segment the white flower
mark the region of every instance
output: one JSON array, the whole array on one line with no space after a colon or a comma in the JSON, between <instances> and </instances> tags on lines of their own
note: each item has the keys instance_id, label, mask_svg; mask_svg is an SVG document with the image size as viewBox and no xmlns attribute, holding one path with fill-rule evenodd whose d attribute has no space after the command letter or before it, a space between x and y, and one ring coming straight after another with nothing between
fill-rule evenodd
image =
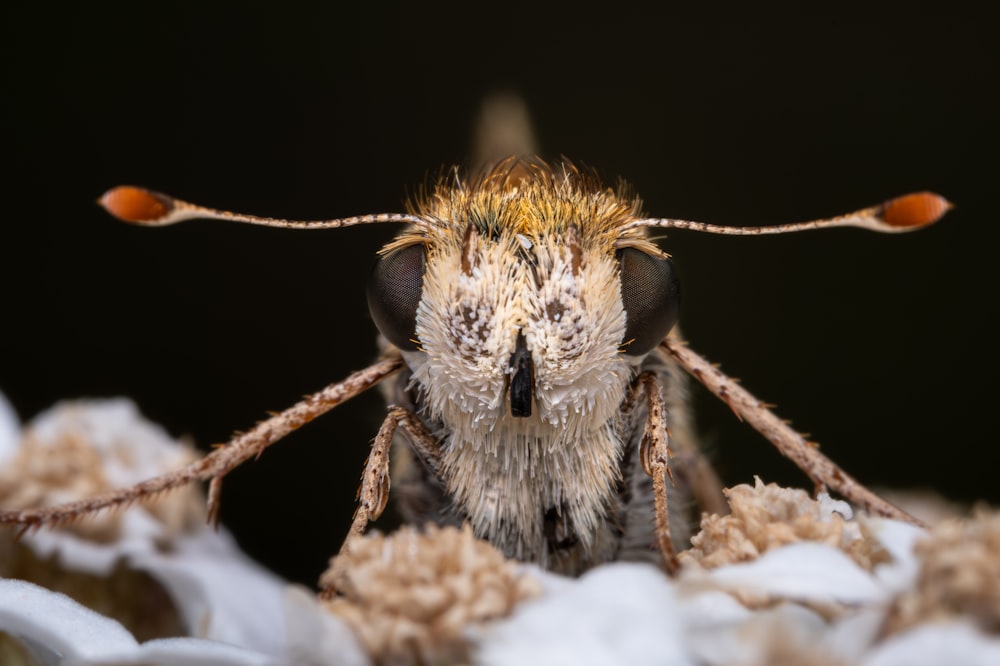
<instances>
[{"instance_id":1,"label":"white flower","mask_svg":"<svg viewBox=\"0 0 1000 666\"><path fill-rule=\"evenodd\" d=\"M405 657L407 651L372 648L373 631L389 646L425 637L425 655L467 654L474 664L647 664L725 666L735 663L831 663L862 666L935 666L942 663L984 666L1000 663L999 515L982 511L969 520L943 524L929 531L891 520L855 517L846 504L759 482L727 490L733 513L705 518L679 577L669 578L651 565L619 563L599 567L574 580L510 562L467 532L445 529L401 530L391 536L369 535L341 554L323 579L343 595L323 602L304 588L289 586L242 555L228 534L205 527L203 498L195 491L172 496L157 505L132 507L65 530L40 529L17 544L0 540L0 572L28 560L26 571L62 581L94 581L119 603L147 602L158 588L173 606L136 605L143 621L173 612L187 637L146 640L130 626L90 611L65 596L26 582L0 579L0 630L38 662L55 666L272 666L364 666L373 653ZM0 397L0 506L5 509L74 499L176 469L197 454L142 419L128 400L66 403L37 418L20 436L16 418ZM482 590L507 590L496 613ZM367 640L368 655L352 629Z\"/></svg>"},{"instance_id":2,"label":"white flower","mask_svg":"<svg viewBox=\"0 0 1000 666\"><path fill-rule=\"evenodd\" d=\"M311 606L288 601L288 584L244 555L227 531L206 526L204 500L198 488L188 487L150 502L77 520L65 528L34 530L15 541L13 529L0 534L0 576L32 580L53 587L126 623L98 622L72 605L62 595L45 595L37 588L2 580L7 595L16 593L35 605L7 604L6 615L0 616L0 630L16 634L19 627L44 627L35 621L71 616L88 620L88 641L105 637L121 650L121 662L104 655L102 663L139 663L137 655L170 654L169 663L216 663L198 659L177 661L182 651L210 650L201 654L224 655L214 642L238 645L256 655L252 660L227 661L228 655L217 663L258 663L296 651L305 664L322 640L296 627L293 638L302 644L292 645L285 617L306 618ZM144 420L132 402L124 399L64 402L35 418L19 437L12 412L0 394L0 509L28 508L84 498L105 490L123 487L178 468L199 455L191 446L172 439L159 427ZM338 641L342 654L360 654L352 636L341 626ZM147 641L136 651L137 641L165 636L183 636L209 640L192 643L188 640ZM336 633L337 620L313 622L327 633ZM71 650L60 641L57 653L69 655L85 649ZM59 629L67 641L78 635ZM321 616L318 605L311 611Z\"/></svg>"},{"instance_id":3,"label":"white flower","mask_svg":"<svg viewBox=\"0 0 1000 666\"><path fill-rule=\"evenodd\" d=\"M485 632L474 662L493 666L541 663L552 665L625 664L640 666L644 664L683 665L696 664L686 653L681 612L674 585L657 568L644 564L619 563L598 567L567 585L553 574L541 574L544 578L559 581L549 587L550 592L537 600L525 602L515 611L513 617Z\"/></svg>"},{"instance_id":4,"label":"white flower","mask_svg":"<svg viewBox=\"0 0 1000 666\"><path fill-rule=\"evenodd\" d=\"M477 664L516 664L538 659L548 663L581 665L614 663L726 666L733 664L805 663L869 666L964 664L1000 664L1000 637L974 630L973 623L988 624L996 614L975 618L965 615L944 624L936 621L900 634L884 635L903 591L912 594L928 563L915 553L915 544L928 536L928 531L892 520L865 518L855 522L848 507L828 499L810 500L805 493L758 484L734 489L728 496L745 503L730 517L705 519L709 532L696 541L700 551L685 557L686 566L678 578L670 579L650 565L607 564L573 581L545 574L545 595L516 608L510 619L497 622L480 636ZM966 527L968 539L992 539L1000 528L984 518ZM938 530L929 533L930 541L961 542L953 533L940 535ZM991 590L989 561L984 560L982 590ZM969 547L970 552L992 552L996 549ZM924 545L917 552L935 552L934 548Z\"/></svg>"},{"instance_id":5,"label":"white flower","mask_svg":"<svg viewBox=\"0 0 1000 666\"><path fill-rule=\"evenodd\" d=\"M120 624L84 607L66 596L23 581L0 579L0 630L19 640L33 658L44 664L61 665L141 666L151 664L159 666L279 666L279 659L259 652L217 642L186 638L151 641L141 645Z\"/></svg>"}]
</instances>

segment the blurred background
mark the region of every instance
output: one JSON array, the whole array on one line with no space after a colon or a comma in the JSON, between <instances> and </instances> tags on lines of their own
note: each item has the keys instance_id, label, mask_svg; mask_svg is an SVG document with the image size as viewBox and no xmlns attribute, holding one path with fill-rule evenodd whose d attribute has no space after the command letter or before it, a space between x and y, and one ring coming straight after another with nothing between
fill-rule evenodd
<instances>
[{"instance_id":1,"label":"blurred background","mask_svg":"<svg viewBox=\"0 0 1000 666\"><path fill-rule=\"evenodd\" d=\"M992 191L996 191L998 41L983 17L920 13L758 17L649 14L619 2L562 9L506 3L484 16L423 3L298 10L268 5L103 8L92 3L66 8L8 4L2 22L4 150L0 386L25 421L60 399L125 395L134 399L147 417L207 448L371 361L376 335L365 306L365 282L375 252L396 230L386 225L322 232L295 232L206 222L161 229L132 228L108 218L93 202L105 189L120 183L140 184L209 206L298 219L400 211L405 194L468 153L473 119L484 95L502 88L522 93L532 110L543 154L570 157L634 184L652 214L743 226L789 222L848 212L912 190L935 189L957 204L942 223L917 233L890 236L849 229L756 239L673 233L663 244L673 255L683 283L682 327L691 345L821 443L825 452L860 480L878 487L931 488L954 500L999 502L993 321L997 318ZM222 517L249 553L286 577L312 585L345 536L366 451L383 415L374 391L313 423L227 477ZM805 486L805 477L705 391L695 394L700 428L727 483L762 479Z\"/></svg>"}]
</instances>

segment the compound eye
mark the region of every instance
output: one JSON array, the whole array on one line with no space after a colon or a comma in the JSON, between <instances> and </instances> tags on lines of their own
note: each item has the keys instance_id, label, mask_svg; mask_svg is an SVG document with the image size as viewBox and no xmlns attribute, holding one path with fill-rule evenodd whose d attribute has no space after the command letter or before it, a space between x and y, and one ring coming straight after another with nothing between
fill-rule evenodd
<instances>
[{"instance_id":1,"label":"compound eye","mask_svg":"<svg viewBox=\"0 0 1000 666\"><path fill-rule=\"evenodd\" d=\"M615 252L620 265L621 295L626 317L626 328L623 341L623 353L632 356L644 356L663 340L677 321L680 301L679 284L670 259L654 256L635 248L627 247Z\"/></svg>"},{"instance_id":2,"label":"compound eye","mask_svg":"<svg viewBox=\"0 0 1000 666\"><path fill-rule=\"evenodd\" d=\"M421 298L425 260L425 250L423 244L415 244L398 249L380 257L373 268L367 286L367 299L371 316L381 333L393 344L402 350L413 351L419 349L415 330L417 309Z\"/></svg>"}]
</instances>

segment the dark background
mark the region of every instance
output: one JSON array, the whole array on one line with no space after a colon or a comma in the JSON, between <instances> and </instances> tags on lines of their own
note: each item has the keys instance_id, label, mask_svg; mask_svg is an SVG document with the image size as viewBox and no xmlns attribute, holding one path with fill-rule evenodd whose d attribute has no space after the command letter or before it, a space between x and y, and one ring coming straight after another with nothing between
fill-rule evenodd
<instances>
[{"instance_id":1,"label":"dark background","mask_svg":"<svg viewBox=\"0 0 1000 666\"><path fill-rule=\"evenodd\" d=\"M4 164L0 386L25 419L63 398L127 395L152 419L206 447L362 366L376 353L363 290L373 254L395 231L387 225L325 232L294 232L202 222L152 231L116 223L93 204L105 189L120 182L146 185L205 205L297 219L400 211L402 198L430 172L466 157L472 120L483 95L500 87L521 91L532 108L544 154L564 154L635 184L651 214L741 225L788 222L842 213L912 190L935 189L958 204L943 223L918 233L888 236L850 229L758 239L674 233L667 242L684 284L682 324L691 344L822 444L825 452L866 483L899 487L932 487L955 499L999 501L995 428L995 235L997 38L985 17L927 13L913 7L885 18L873 15L741 17L646 13L622 3L554 9L516 3L493 6L488 17L424 6L264 11L247 5L204 8L55 8L37 3L36 8L2 8ZM312 584L346 533L366 449L381 419L382 403L370 394L307 427L226 479L222 517L249 552L287 577ZM698 393L699 420L727 481L772 480L804 485L805 478L709 395Z\"/></svg>"}]
</instances>

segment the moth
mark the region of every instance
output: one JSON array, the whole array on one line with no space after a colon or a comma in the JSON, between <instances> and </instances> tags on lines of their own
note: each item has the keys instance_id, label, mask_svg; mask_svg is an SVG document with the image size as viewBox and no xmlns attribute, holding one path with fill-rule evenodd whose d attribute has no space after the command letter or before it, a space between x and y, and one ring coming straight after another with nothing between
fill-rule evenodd
<instances>
[{"instance_id":1,"label":"moth","mask_svg":"<svg viewBox=\"0 0 1000 666\"><path fill-rule=\"evenodd\" d=\"M402 231L378 253L367 287L369 310L380 335L381 355L376 362L262 422L184 469L99 497L48 508L0 512L0 522L36 528L148 497L196 480L208 481L210 516L217 518L222 479L230 471L302 425L378 384L390 403L363 470L356 511L345 543L357 537L386 509L391 483L404 518L415 523L468 524L508 556L573 575L610 560L648 560L676 570L675 553L690 535L690 509L725 512L720 483L698 447L686 400L688 376L695 377L794 461L819 489L828 488L869 511L914 522L908 515L863 487L738 384L687 347L676 329L681 290L669 255L650 238L651 229L678 229L719 234L756 235L850 226L885 232L909 231L937 221L951 204L929 191L907 195L839 217L767 227L732 227L650 216L627 184L609 188L596 174L565 160L551 164L530 154L515 153L500 159L483 159L479 170L453 169L409 203L407 211L316 221L292 221L220 211L132 185L113 188L100 201L114 217L152 227L198 218L298 229L333 229L376 222L403 225Z\"/></svg>"}]
</instances>

